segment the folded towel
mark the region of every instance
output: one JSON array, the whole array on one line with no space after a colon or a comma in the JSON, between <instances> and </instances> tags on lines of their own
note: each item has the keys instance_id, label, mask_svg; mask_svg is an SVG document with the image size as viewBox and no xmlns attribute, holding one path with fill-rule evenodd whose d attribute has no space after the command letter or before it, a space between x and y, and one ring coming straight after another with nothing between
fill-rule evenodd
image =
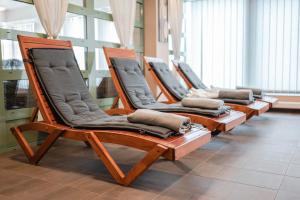
<instances>
[{"instance_id":1,"label":"folded towel","mask_svg":"<svg viewBox=\"0 0 300 200\"><path fill-rule=\"evenodd\" d=\"M138 109L127 117L128 121L134 123L140 123L148 125L159 126L170 129L177 132L178 133L183 134L190 130L191 128L191 122L190 118L170 113L166 113L147 109Z\"/></svg>"},{"instance_id":2,"label":"folded towel","mask_svg":"<svg viewBox=\"0 0 300 200\"><path fill-rule=\"evenodd\" d=\"M247 87L242 87L238 86L235 88L240 89L245 89L252 90L253 94L254 97L257 98L262 98L264 94L264 91L262 89Z\"/></svg>"},{"instance_id":3,"label":"folded towel","mask_svg":"<svg viewBox=\"0 0 300 200\"><path fill-rule=\"evenodd\" d=\"M217 110L221 108L224 104L224 101L215 99L201 98L196 98L186 97L188 98L184 98L181 102L182 106L186 107L199 108L208 109Z\"/></svg>"},{"instance_id":4,"label":"folded towel","mask_svg":"<svg viewBox=\"0 0 300 200\"><path fill-rule=\"evenodd\" d=\"M202 98L209 98L211 99L218 98L218 91L216 90L210 90L198 89L192 88L188 91L190 92L186 95L189 97Z\"/></svg>"},{"instance_id":5,"label":"folded towel","mask_svg":"<svg viewBox=\"0 0 300 200\"><path fill-rule=\"evenodd\" d=\"M253 92L250 90L241 90L225 89L220 89L219 92L219 98L222 99L232 99L247 100L252 101L253 99Z\"/></svg>"}]
</instances>

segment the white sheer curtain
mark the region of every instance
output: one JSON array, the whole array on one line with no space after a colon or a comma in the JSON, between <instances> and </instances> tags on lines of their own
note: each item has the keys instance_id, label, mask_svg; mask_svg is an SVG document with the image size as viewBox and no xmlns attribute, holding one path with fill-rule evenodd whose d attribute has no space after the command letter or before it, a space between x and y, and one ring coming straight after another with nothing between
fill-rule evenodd
<instances>
[{"instance_id":1,"label":"white sheer curtain","mask_svg":"<svg viewBox=\"0 0 300 200\"><path fill-rule=\"evenodd\" d=\"M187 52L187 60L206 84L232 88L238 85L257 87L273 92L299 93L300 85L300 0L200 0L202 1L185 2L185 9Z\"/></svg>"},{"instance_id":2,"label":"white sheer curtain","mask_svg":"<svg viewBox=\"0 0 300 200\"><path fill-rule=\"evenodd\" d=\"M172 45L173 49L174 59L178 60L180 59L181 41L182 29L183 9L183 4L182 0L170 0L168 1L169 21L170 31L172 39Z\"/></svg>"},{"instance_id":3,"label":"white sheer curtain","mask_svg":"<svg viewBox=\"0 0 300 200\"><path fill-rule=\"evenodd\" d=\"M110 0L110 4L112 12L114 22L120 41L122 47L128 48L132 48L133 46L133 36L135 19L136 7L136 0Z\"/></svg>"},{"instance_id":4,"label":"white sheer curtain","mask_svg":"<svg viewBox=\"0 0 300 200\"><path fill-rule=\"evenodd\" d=\"M63 25L68 6L68 0L34 0L34 4L38 14L40 20L42 25L44 28L49 38L53 39L57 38L58 35Z\"/></svg>"},{"instance_id":5,"label":"white sheer curtain","mask_svg":"<svg viewBox=\"0 0 300 200\"><path fill-rule=\"evenodd\" d=\"M194 69L197 74L202 77L204 84L232 88L238 85L242 85L244 81L245 56L246 52L245 32L246 12L246 0L233 0L229 1L223 0L203 0L185 3L186 37L187 61Z\"/></svg>"},{"instance_id":6,"label":"white sheer curtain","mask_svg":"<svg viewBox=\"0 0 300 200\"><path fill-rule=\"evenodd\" d=\"M249 56L249 68L252 67L249 71L250 78L248 83L251 85L258 86L276 92L299 92L300 86L300 72L299 59L300 53L299 48L300 42L299 38L300 12L300 0L257 0L255 1L250 1L250 12L252 16L250 23L251 37L249 38L251 46L251 50Z\"/></svg>"}]
</instances>

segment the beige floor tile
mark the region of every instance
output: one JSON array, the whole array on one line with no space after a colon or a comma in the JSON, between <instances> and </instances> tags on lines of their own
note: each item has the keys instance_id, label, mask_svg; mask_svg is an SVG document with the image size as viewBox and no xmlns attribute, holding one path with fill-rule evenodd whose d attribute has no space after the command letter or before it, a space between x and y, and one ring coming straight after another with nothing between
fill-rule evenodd
<instances>
[{"instance_id":1,"label":"beige floor tile","mask_svg":"<svg viewBox=\"0 0 300 200\"><path fill-rule=\"evenodd\" d=\"M284 177L283 181L281 185L280 190L287 192L296 193L296 194L300 194L300 178L288 177Z\"/></svg>"},{"instance_id":2,"label":"beige floor tile","mask_svg":"<svg viewBox=\"0 0 300 200\"><path fill-rule=\"evenodd\" d=\"M245 185L239 184L237 184L234 189L228 197L227 199L230 200L274 200L275 196L276 196L277 192L276 190L267 189L258 187Z\"/></svg>"},{"instance_id":3,"label":"beige floor tile","mask_svg":"<svg viewBox=\"0 0 300 200\"><path fill-rule=\"evenodd\" d=\"M286 173L287 176L290 176L300 178L300 165L292 164L290 164Z\"/></svg>"},{"instance_id":4,"label":"beige floor tile","mask_svg":"<svg viewBox=\"0 0 300 200\"><path fill-rule=\"evenodd\" d=\"M280 190L277 195L276 198L276 200L299 200L300 198L300 194L295 193L291 192L282 191Z\"/></svg>"},{"instance_id":5,"label":"beige floor tile","mask_svg":"<svg viewBox=\"0 0 300 200\"><path fill-rule=\"evenodd\" d=\"M247 160L243 168L253 170L265 172L271 173L284 175L285 174L288 167L288 163L284 162L273 161L259 160Z\"/></svg>"}]
</instances>

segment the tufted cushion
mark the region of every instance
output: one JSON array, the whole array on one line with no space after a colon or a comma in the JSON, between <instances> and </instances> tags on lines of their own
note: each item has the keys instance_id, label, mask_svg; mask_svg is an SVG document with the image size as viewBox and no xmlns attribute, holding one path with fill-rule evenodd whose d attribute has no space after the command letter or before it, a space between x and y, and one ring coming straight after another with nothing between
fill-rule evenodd
<instances>
[{"instance_id":1,"label":"tufted cushion","mask_svg":"<svg viewBox=\"0 0 300 200\"><path fill-rule=\"evenodd\" d=\"M179 64L178 62L178 67L185 76L190 82L194 88L199 89L207 89L207 88L204 84L200 79L194 72L190 67L188 64L181 62Z\"/></svg>"},{"instance_id":2,"label":"tufted cushion","mask_svg":"<svg viewBox=\"0 0 300 200\"><path fill-rule=\"evenodd\" d=\"M72 127L85 128L133 130L133 131L146 133L156 135L160 137L167 137L175 132L162 127L143 125L145 124L129 123L127 120L127 116L109 116L99 108L90 94L84 81L72 50L70 49L30 49L30 53L31 59L34 65L34 68L45 96L46 96L47 100L58 120Z\"/></svg>"},{"instance_id":3,"label":"tufted cushion","mask_svg":"<svg viewBox=\"0 0 300 200\"><path fill-rule=\"evenodd\" d=\"M169 69L169 68L165 63L159 62L150 62L149 64L159 78L163 83L170 93L179 100L181 100L188 94L188 90L183 87L180 83L179 81L172 73Z\"/></svg>"},{"instance_id":4,"label":"tufted cushion","mask_svg":"<svg viewBox=\"0 0 300 200\"><path fill-rule=\"evenodd\" d=\"M130 59L116 58L111 58L112 65L115 69L117 73L117 75L121 82L124 83L122 86L132 104L138 107L155 103L156 101L152 94L152 93L143 75L138 62L134 60Z\"/></svg>"},{"instance_id":5,"label":"tufted cushion","mask_svg":"<svg viewBox=\"0 0 300 200\"><path fill-rule=\"evenodd\" d=\"M197 108L192 108L182 107L181 103L173 104L166 104L157 102L153 96L149 87L139 66L138 62L132 59L120 58L111 58L112 67L115 69L118 78L122 88L131 104L134 108L139 109L151 109L159 111L170 112L177 112L198 114L203 115L214 116L218 116L231 109L225 106L218 110L201 109Z\"/></svg>"}]
</instances>

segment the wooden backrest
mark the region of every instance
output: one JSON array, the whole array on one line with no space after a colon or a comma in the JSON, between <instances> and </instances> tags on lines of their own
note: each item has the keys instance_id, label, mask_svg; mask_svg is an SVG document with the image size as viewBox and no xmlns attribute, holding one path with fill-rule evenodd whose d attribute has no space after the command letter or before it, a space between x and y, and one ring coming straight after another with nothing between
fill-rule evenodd
<instances>
[{"instance_id":1,"label":"wooden backrest","mask_svg":"<svg viewBox=\"0 0 300 200\"><path fill-rule=\"evenodd\" d=\"M125 91L123 91L122 87L115 70L112 66L110 59L113 58L125 58L132 59L136 60L136 54L134 50L130 49L112 48L105 47L103 48L105 57L110 71L112 80L120 98L125 109L130 110L135 110L130 101L127 97L125 93Z\"/></svg>"},{"instance_id":2,"label":"wooden backrest","mask_svg":"<svg viewBox=\"0 0 300 200\"><path fill-rule=\"evenodd\" d=\"M70 41L57 40L53 40L42 38L38 38L18 35L18 39L20 48L29 82L32 88L32 91L36 99L38 107L41 113L44 120L45 121L52 124L57 123L57 122L44 95L43 94L42 88L40 85L35 73L32 62L30 61L29 50L29 49L34 48L55 48L72 49L72 45Z\"/></svg>"},{"instance_id":3,"label":"wooden backrest","mask_svg":"<svg viewBox=\"0 0 300 200\"><path fill-rule=\"evenodd\" d=\"M158 76L152 68L149 63L152 62L162 62L162 59L157 58L153 57L150 57L144 56L144 65L145 69L149 71L151 75L154 79L156 83L159 87L161 91L167 99L168 101L168 103L174 103L178 102L177 98L173 96L165 86Z\"/></svg>"},{"instance_id":4,"label":"wooden backrest","mask_svg":"<svg viewBox=\"0 0 300 200\"><path fill-rule=\"evenodd\" d=\"M177 64L181 61L173 60L172 61L173 65L177 72L184 81L190 90L193 86L192 83L191 83L181 70L180 71L179 64Z\"/></svg>"}]
</instances>

